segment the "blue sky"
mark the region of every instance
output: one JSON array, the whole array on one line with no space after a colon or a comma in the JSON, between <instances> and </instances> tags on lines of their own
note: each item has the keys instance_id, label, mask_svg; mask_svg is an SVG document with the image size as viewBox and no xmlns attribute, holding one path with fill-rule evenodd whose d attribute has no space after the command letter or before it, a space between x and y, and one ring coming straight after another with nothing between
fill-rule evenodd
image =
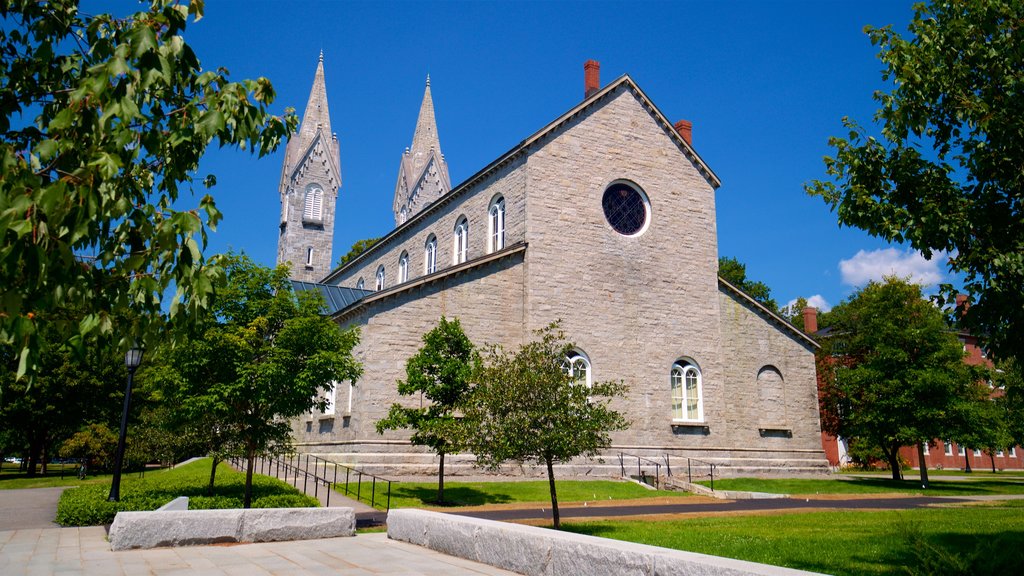
<instances>
[{"instance_id":1,"label":"blue sky","mask_svg":"<svg viewBox=\"0 0 1024 576\"><path fill-rule=\"evenodd\" d=\"M430 74L439 134L454 186L583 99L583 61L600 60L602 84L628 72L670 120L692 120L694 147L724 182L717 192L719 253L745 262L750 277L768 284L779 302L816 295L833 306L869 279L887 273L912 274L926 285L947 280L943 261L930 261L852 229L840 229L825 203L804 193L803 183L823 176L828 136L842 133L841 118L846 114L868 126L875 108L872 92L883 87L877 53L862 29L867 24L905 29L912 16L911 1L679 2L244 2L207 1L206 17L188 28L185 36L206 68L226 66L234 79L268 76L279 94L274 111L305 107L319 53L323 50L332 126L339 137L343 177L335 235L334 260L359 239L386 234L394 226L391 209L400 153L410 144L426 75ZM211 150L199 172L217 174L216 200L225 217L211 241L211 250L242 249L261 263L274 264L282 150L261 160L234 150Z\"/></svg>"}]
</instances>

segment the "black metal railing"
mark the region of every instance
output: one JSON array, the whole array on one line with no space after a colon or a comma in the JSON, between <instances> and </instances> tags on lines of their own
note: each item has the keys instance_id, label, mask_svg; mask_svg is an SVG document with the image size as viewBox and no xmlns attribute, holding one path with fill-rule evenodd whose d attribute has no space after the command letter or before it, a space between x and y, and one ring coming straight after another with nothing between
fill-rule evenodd
<instances>
[{"instance_id":1,"label":"black metal railing","mask_svg":"<svg viewBox=\"0 0 1024 576\"><path fill-rule=\"evenodd\" d=\"M620 452L619 454L621 477L627 477L626 462L627 457L630 461L630 473L632 470L632 459L636 459L636 467L637 473L636 478L641 482L650 485L649 477L645 468L649 469L652 465L654 468L654 488L660 489L661 467L661 463L653 460L636 455Z\"/></svg>"},{"instance_id":2,"label":"black metal railing","mask_svg":"<svg viewBox=\"0 0 1024 576\"><path fill-rule=\"evenodd\" d=\"M301 462L301 455L286 455L288 456L257 457L254 463L254 472L262 475L271 476L290 484L307 496L311 495L308 491L312 483L313 495L319 502L319 487L324 485L326 493L326 507L330 506L331 483L326 477L322 477L300 466ZM244 458L233 457L228 460L238 469L245 470L246 463Z\"/></svg>"},{"instance_id":3,"label":"black metal railing","mask_svg":"<svg viewBox=\"0 0 1024 576\"><path fill-rule=\"evenodd\" d=\"M686 465L687 481L692 484L695 476L699 480L706 478L710 478L710 489L714 492L714 483L716 464L696 459L685 457ZM669 458L666 454L665 458L667 463Z\"/></svg>"},{"instance_id":4,"label":"black metal railing","mask_svg":"<svg viewBox=\"0 0 1024 576\"><path fill-rule=\"evenodd\" d=\"M357 501L363 499L362 490L363 478L367 476L371 479L370 494L367 501L372 507L376 507L377 485L379 479L383 498L386 512L390 510L392 480L378 476L338 463L314 455L306 454L307 459L311 457L314 459L314 468L323 463L325 474L328 464L334 468L334 482L335 490L341 491L338 479L338 468L344 469L345 473L344 482L344 495L349 496L354 494ZM355 490L351 488L353 474L355 478ZM386 482L386 493L384 488Z\"/></svg>"}]
</instances>

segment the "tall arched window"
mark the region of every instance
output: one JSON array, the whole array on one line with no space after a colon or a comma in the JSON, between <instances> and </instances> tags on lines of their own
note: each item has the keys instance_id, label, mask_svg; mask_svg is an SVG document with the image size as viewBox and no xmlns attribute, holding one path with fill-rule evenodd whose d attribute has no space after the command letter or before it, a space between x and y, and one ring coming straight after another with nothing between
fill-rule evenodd
<instances>
[{"instance_id":1,"label":"tall arched window","mask_svg":"<svg viewBox=\"0 0 1024 576\"><path fill-rule=\"evenodd\" d=\"M305 222L320 224L323 220L323 191L319 186L314 184L307 187L304 203L303 220Z\"/></svg>"},{"instance_id":2,"label":"tall arched window","mask_svg":"<svg viewBox=\"0 0 1024 576\"><path fill-rule=\"evenodd\" d=\"M406 207L403 207L400 212L400 216L399 221L400 224L406 222L408 217L408 212Z\"/></svg>"},{"instance_id":3,"label":"tall arched window","mask_svg":"<svg viewBox=\"0 0 1024 576\"><path fill-rule=\"evenodd\" d=\"M696 365L686 361L679 361L672 365L671 374L672 419L676 421L693 422L703 422L702 387L701 374L699 369Z\"/></svg>"},{"instance_id":4,"label":"tall arched window","mask_svg":"<svg viewBox=\"0 0 1024 576\"><path fill-rule=\"evenodd\" d=\"M408 281L409 271L408 252L403 251L399 259L399 277L398 282L401 283Z\"/></svg>"},{"instance_id":5,"label":"tall arched window","mask_svg":"<svg viewBox=\"0 0 1024 576\"><path fill-rule=\"evenodd\" d=\"M457 222L454 231L454 243L453 264L458 264L466 262L468 254L468 237L469 229L468 221L465 216L461 216Z\"/></svg>"},{"instance_id":6,"label":"tall arched window","mask_svg":"<svg viewBox=\"0 0 1024 576\"><path fill-rule=\"evenodd\" d=\"M436 272L437 250L437 240L435 235L431 234L428 238L425 244L424 255L424 274L430 274Z\"/></svg>"},{"instance_id":7,"label":"tall arched window","mask_svg":"<svg viewBox=\"0 0 1024 576\"><path fill-rule=\"evenodd\" d=\"M573 350L567 355L563 366L567 372L572 376L575 381L584 383L588 388L592 386L591 369L591 364L586 354L581 351Z\"/></svg>"},{"instance_id":8,"label":"tall arched window","mask_svg":"<svg viewBox=\"0 0 1024 576\"><path fill-rule=\"evenodd\" d=\"M380 265L377 270L376 275L376 290L379 291L384 289L385 285L385 269L383 265Z\"/></svg>"},{"instance_id":9,"label":"tall arched window","mask_svg":"<svg viewBox=\"0 0 1024 576\"><path fill-rule=\"evenodd\" d=\"M364 278L360 277L357 282L355 287L360 290L364 289L365 283L365 282Z\"/></svg>"},{"instance_id":10,"label":"tall arched window","mask_svg":"<svg viewBox=\"0 0 1024 576\"><path fill-rule=\"evenodd\" d=\"M505 245L505 201L503 197L499 195L494 198L489 209L489 223L488 252L492 252L503 249Z\"/></svg>"}]
</instances>

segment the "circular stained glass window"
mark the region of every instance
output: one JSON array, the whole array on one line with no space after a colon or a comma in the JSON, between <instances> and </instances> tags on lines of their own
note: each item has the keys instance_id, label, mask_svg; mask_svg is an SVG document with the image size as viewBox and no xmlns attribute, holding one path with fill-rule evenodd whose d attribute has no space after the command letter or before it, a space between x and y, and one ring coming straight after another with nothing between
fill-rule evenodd
<instances>
[{"instance_id":1,"label":"circular stained glass window","mask_svg":"<svg viewBox=\"0 0 1024 576\"><path fill-rule=\"evenodd\" d=\"M617 182L612 184L605 190L602 201L603 209L607 220L614 230L625 236L637 236L645 230L649 219L649 204L643 193L626 182Z\"/></svg>"}]
</instances>

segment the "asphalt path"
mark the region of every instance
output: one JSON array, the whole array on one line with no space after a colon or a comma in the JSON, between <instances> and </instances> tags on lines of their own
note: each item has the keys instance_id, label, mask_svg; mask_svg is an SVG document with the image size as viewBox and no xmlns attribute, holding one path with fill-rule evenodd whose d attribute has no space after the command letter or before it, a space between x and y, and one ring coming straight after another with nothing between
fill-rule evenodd
<instances>
[{"instance_id":1,"label":"asphalt path","mask_svg":"<svg viewBox=\"0 0 1024 576\"><path fill-rule=\"evenodd\" d=\"M53 487L45 488L0 490L0 531L27 529L56 528L61 527L54 522L56 516L57 504L61 494L67 487Z\"/></svg>"},{"instance_id":2,"label":"asphalt path","mask_svg":"<svg viewBox=\"0 0 1024 576\"><path fill-rule=\"evenodd\" d=\"M832 509L855 510L877 509L898 510L914 509L937 504L949 504L966 502L970 499L943 497L863 498L862 499L834 500L790 498L778 499L759 499L701 503L693 503L579 507L559 507L560 518L591 518L664 515L694 513L740 512L744 513L800 509L815 509L828 510ZM463 516L502 521L545 519L550 518L550 508L523 508L479 511L453 511L449 513Z\"/></svg>"}]
</instances>

